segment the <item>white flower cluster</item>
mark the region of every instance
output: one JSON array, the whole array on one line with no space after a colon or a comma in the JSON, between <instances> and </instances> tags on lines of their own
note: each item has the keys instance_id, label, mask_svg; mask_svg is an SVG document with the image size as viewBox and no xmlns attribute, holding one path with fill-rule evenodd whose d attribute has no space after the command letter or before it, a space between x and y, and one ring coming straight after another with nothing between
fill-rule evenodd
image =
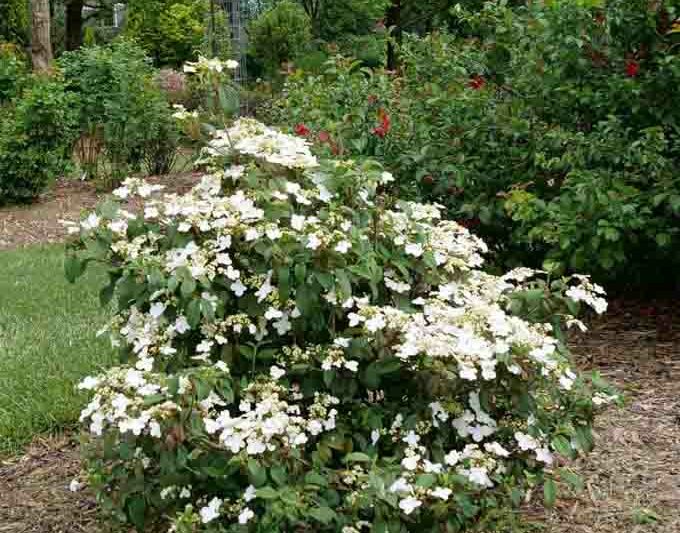
<instances>
[{"instance_id":1,"label":"white flower cluster","mask_svg":"<svg viewBox=\"0 0 680 533\"><path fill-rule=\"evenodd\" d=\"M569 288L564 294L576 302L583 302L594 309L599 315L606 311L608 304L604 297L605 293L604 289L599 285L590 281L589 276L579 275L573 275L580 283L577 285Z\"/></svg>"},{"instance_id":2,"label":"white flower cluster","mask_svg":"<svg viewBox=\"0 0 680 533\"><path fill-rule=\"evenodd\" d=\"M100 378L87 377L77 387L82 390L97 390L96 394L82 412L80 418L80 422L88 422L90 432L95 435L101 435L107 429L114 427L122 434L129 432L137 436L145 433L155 438L162 438L160 421L177 413L180 407L169 399L168 388L161 383L164 377L130 368L119 367L113 369ZM167 396L167 401L157 403L151 407L146 406L145 399L153 395Z\"/></svg>"},{"instance_id":3,"label":"white flower cluster","mask_svg":"<svg viewBox=\"0 0 680 533\"><path fill-rule=\"evenodd\" d=\"M231 70L235 70L240 64L234 60L229 60L223 61L218 58L207 58L199 54L198 61L194 62L186 62L183 67L183 72L191 74L203 71L207 71L219 73L226 69Z\"/></svg>"},{"instance_id":4,"label":"white flower cluster","mask_svg":"<svg viewBox=\"0 0 680 533\"><path fill-rule=\"evenodd\" d=\"M214 156L224 155L233 151L252 156L272 164L294 169L309 169L317 167L319 164L315 156L310 152L310 143L302 138L286 135L277 130L266 126L252 119L243 118L236 121L234 125L226 130L218 131L213 139L205 150L207 154Z\"/></svg>"},{"instance_id":5,"label":"white flower cluster","mask_svg":"<svg viewBox=\"0 0 680 533\"><path fill-rule=\"evenodd\" d=\"M338 404L338 399L328 395L318 395L305 414L300 406L286 400L286 390L274 382L283 375L282 370L277 367L272 367L272 381L252 383L246 390L244 399L239 404L240 415L234 417L228 409L211 409L203 419L207 433L218 435L219 442L232 453L237 454L244 450L249 455L256 456L282 448L293 448L305 445L311 436L316 436L335 427L337 410L329 406Z\"/></svg>"}]
</instances>

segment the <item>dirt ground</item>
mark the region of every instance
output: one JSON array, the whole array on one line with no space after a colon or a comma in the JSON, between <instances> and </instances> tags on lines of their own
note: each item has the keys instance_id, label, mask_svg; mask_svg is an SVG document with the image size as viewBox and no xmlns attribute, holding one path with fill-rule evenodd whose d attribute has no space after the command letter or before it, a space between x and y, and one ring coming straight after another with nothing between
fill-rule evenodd
<instances>
[{"instance_id":1,"label":"dirt ground","mask_svg":"<svg viewBox=\"0 0 680 533\"><path fill-rule=\"evenodd\" d=\"M23 206L0 207L0 250L9 249L30 245L60 242L65 238L65 232L60 220L78 220L82 212L92 209L104 195L90 182L69 179L58 181L56 185L31 205ZM188 172L161 178L148 178L149 182L165 184L168 192L180 192L189 188L196 180L196 174Z\"/></svg>"},{"instance_id":2,"label":"dirt ground","mask_svg":"<svg viewBox=\"0 0 680 533\"><path fill-rule=\"evenodd\" d=\"M680 294L661 299L640 301L633 299L613 300L608 314L592 323L588 334L573 338L572 345L580 366L586 370L598 370L624 392L627 401L623 408L611 407L599 417L596 426L596 449L590 455L574 462L575 470L585 479L585 490L578 494L564 494L553 511L545 511L538 505L529 507L524 514L536 524L536 530L548 533L680 533ZM95 499L87 491L71 493L67 486L79 470L77 446L66 437L36 439L24 456L0 461L0 533L99 533L107 530L99 522ZM76 219L81 211L95 204L99 195L88 183L63 182L49 195L30 208L0 208L0 249L62 240L64 234L58 219ZM184 189L192 182L191 175L174 180L171 188Z\"/></svg>"}]
</instances>

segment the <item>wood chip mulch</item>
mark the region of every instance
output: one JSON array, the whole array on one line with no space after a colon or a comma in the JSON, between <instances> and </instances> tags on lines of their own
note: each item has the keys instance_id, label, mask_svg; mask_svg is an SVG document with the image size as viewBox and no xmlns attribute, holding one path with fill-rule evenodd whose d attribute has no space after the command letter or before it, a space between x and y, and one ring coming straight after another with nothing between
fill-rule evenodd
<instances>
[{"instance_id":1,"label":"wood chip mulch","mask_svg":"<svg viewBox=\"0 0 680 533\"><path fill-rule=\"evenodd\" d=\"M60 179L51 189L30 205L18 206L0 207L0 250L17 248L32 245L62 242L66 236L61 220L77 221L83 212L91 210L107 194L97 190L93 183L71 179ZM190 172L185 172L168 176L147 178L148 182L166 185L166 192L185 192L195 183L199 174ZM134 209L135 205L129 204L129 208Z\"/></svg>"}]
</instances>

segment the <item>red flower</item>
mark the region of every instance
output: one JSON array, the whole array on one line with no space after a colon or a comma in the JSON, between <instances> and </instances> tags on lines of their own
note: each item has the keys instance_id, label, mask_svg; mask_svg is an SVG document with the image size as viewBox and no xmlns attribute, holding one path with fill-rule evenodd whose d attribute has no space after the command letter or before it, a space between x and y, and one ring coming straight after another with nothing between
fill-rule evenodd
<instances>
[{"instance_id":1,"label":"red flower","mask_svg":"<svg viewBox=\"0 0 680 533\"><path fill-rule=\"evenodd\" d=\"M380 124L372 130L372 133L381 138L384 138L389 132L391 128L391 120L389 116L385 110L381 108L378 113L378 117L380 120Z\"/></svg>"},{"instance_id":2,"label":"red flower","mask_svg":"<svg viewBox=\"0 0 680 533\"><path fill-rule=\"evenodd\" d=\"M330 141L330 135L329 133L325 131L321 131L318 135L319 141L322 143L326 143Z\"/></svg>"},{"instance_id":3,"label":"red flower","mask_svg":"<svg viewBox=\"0 0 680 533\"><path fill-rule=\"evenodd\" d=\"M625 67L626 75L629 77L635 77L639 74L640 68L640 64L634 60L630 59L626 61Z\"/></svg>"},{"instance_id":4,"label":"red flower","mask_svg":"<svg viewBox=\"0 0 680 533\"><path fill-rule=\"evenodd\" d=\"M471 89L475 90L481 90L486 85L486 81L485 78L479 75L476 75L472 76L468 84Z\"/></svg>"},{"instance_id":5,"label":"red flower","mask_svg":"<svg viewBox=\"0 0 680 533\"><path fill-rule=\"evenodd\" d=\"M294 130L297 135L303 137L307 137L311 132L309 128L304 124L300 123L295 126Z\"/></svg>"}]
</instances>

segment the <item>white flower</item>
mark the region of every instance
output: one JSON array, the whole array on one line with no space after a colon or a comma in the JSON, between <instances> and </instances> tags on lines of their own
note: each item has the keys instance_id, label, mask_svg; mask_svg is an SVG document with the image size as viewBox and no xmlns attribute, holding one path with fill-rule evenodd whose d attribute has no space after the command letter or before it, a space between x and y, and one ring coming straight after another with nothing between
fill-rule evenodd
<instances>
[{"instance_id":1,"label":"white flower","mask_svg":"<svg viewBox=\"0 0 680 533\"><path fill-rule=\"evenodd\" d=\"M157 302L153 304L152 304L150 308L149 313L152 317L157 319L158 318L164 313L166 309L166 305L161 302Z\"/></svg>"},{"instance_id":2,"label":"white flower","mask_svg":"<svg viewBox=\"0 0 680 533\"><path fill-rule=\"evenodd\" d=\"M228 59L224 64L227 69L234 70L239 67L239 62L232 59Z\"/></svg>"},{"instance_id":3,"label":"white flower","mask_svg":"<svg viewBox=\"0 0 680 533\"><path fill-rule=\"evenodd\" d=\"M525 451L530 450L535 450L539 445L535 438L527 434L520 432L515 432L514 436L521 450Z\"/></svg>"},{"instance_id":4,"label":"white flower","mask_svg":"<svg viewBox=\"0 0 680 533\"><path fill-rule=\"evenodd\" d=\"M238 517L238 520L239 524L245 524L249 522L255 515L253 511L250 509L246 507L241 512Z\"/></svg>"},{"instance_id":5,"label":"white flower","mask_svg":"<svg viewBox=\"0 0 680 533\"><path fill-rule=\"evenodd\" d=\"M394 181L394 176L389 172L385 171L381 173L380 183L383 185Z\"/></svg>"},{"instance_id":6,"label":"white flower","mask_svg":"<svg viewBox=\"0 0 680 533\"><path fill-rule=\"evenodd\" d=\"M435 489L431 491L431 495L434 497L444 500L448 500L451 494L452 494L452 490L448 488L440 487L436 487Z\"/></svg>"},{"instance_id":7,"label":"white flower","mask_svg":"<svg viewBox=\"0 0 680 533\"><path fill-rule=\"evenodd\" d=\"M247 289L247 287L239 280L230 285L230 288L233 293L238 297L242 297L245 293Z\"/></svg>"},{"instance_id":8,"label":"white flower","mask_svg":"<svg viewBox=\"0 0 680 533\"><path fill-rule=\"evenodd\" d=\"M81 227L85 230L92 230L98 227L101 219L93 212L86 217L86 219L81 222Z\"/></svg>"},{"instance_id":9,"label":"white flower","mask_svg":"<svg viewBox=\"0 0 680 533\"><path fill-rule=\"evenodd\" d=\"M547 447L542 447L535 450L536 458L537 460L549 465L553 463L553 455Z\"/></svg>"},{"instance_id":10,"label":"white flower","mask_svg":"<svg viewBox=\"0 0 680 533\"><path fill-rule=\"evenodd\" d=\"M283 369L277 366L272 366L270 369L270 375L274 380L278 380L285 375L286 371Z\"/></svg>"},{"instance_id":11,"label":"white flower","mask_svg":"<svg viewBox=\"0 0 680 533\"><path fill-rule=\"evenodd\" d=\"M450 452L445 455L444 459L446 464L450 466L455 466L461 459L461 453L455 450L451 450Z\"/></svg>"},{"instance_id":12,"label":"white flower","mask_svg":"<svg viewBox=\"0 0 680 533\"><path fill-rule=\"evenodd\" d=\"M381 435L379 430L375 429L371 431L371 441L373 446L375 446L380 438Z\"/></svg>"},{"instance_id":13,"label":"white flower","mask_svg":"<svg viewBox=\"0 0 680 533\"><path fill-rule=\"evenodd\" d=\"M245 501L248 502L256 498L256 490L254 486L253 485L249 485L246 489L243 496Z\"/></svg>"},{"instance_id":14,"label":"white flower","mask_svg":"<svg viewBox=\"0 0 680 533\"><path fill-rule=\"evenodd\" d=\"M421 506L423 502L414 497L410 496L399 501L399 506L406 515L410 515L413 511Z\"/></svg>"},{"instance_id":15,"label":"white flower","mask_svg":"<svg viewBox=\"0 0 680 533\"><path fill-rule=\"evenodd\" d=\"M405 469L410 470L415 470L418 466L420 460L420 456L416 454L417 455L408 456L404 458L401 462L401 464Z\"/></svg>"},{"instance_id":16,"label":"white flower","mask_svg":"<svg viewBox=\"0 0 680 533\"><path fill-rule=\"evenodd\" d=\"M415 257L420 257L423 253L423 248L422 244L418 243L410 243L405 246L405 251L407 255L411 255Z\"/></svg>"},{"instance_id":17,"label":"white flower","mask_svg":"<svg viewBox=\"0 0 680 533\"><path fill-rule=\"evenodd\" d=\"M69 490L72 492L77 492L81 490L83 488L84 484L77 479L75 478L73 479L72 479L69 485Z\"/></svg>"},{"instance_id":18,"label":"white flower","mask_svg":"<svg viewBox=\"0 0 680 533\"><path fill-rule=\"evenodd\" d=\"M342 240L335 246L334 250L340 253L344 254L348 252L351 247L351 243L350 242L346 240Z\"/></svg>"},{"instance_id":19,"label":"white flower","mask_svg":"<svg viewBox=\"0 0 680 533\"><path fill-rule=\"evenodd\" d=\"M390 486L389 491L393 493L404 492L409 492L412 490L412 486L407 482L405 478L400 477Z\"/></svg>"},{"instance_id":20,"label":"white flower","mask_svg":"<svg viewBox=\"0 0 680 533\"><path fill-rule=\"evenodd\" d=\"M308 236L306 248L313 249L311 250L316 250L322 243L318 236L316 234L312 234Z\"/></svg>"},{"instance_id":21,"label":"white flower","mask_svg":"<svg viewBox=\"0 0 680 533\"><path fill-rule=\"evenodd\" d=\"M101 380L98 378L90 376L86 376L77 386L77 389L82 390L92 390L98 387Z\"/></svg>"},{"instance_id":22,"label":"white flower","mask_svg":"<svg viewBox=\"0 0 680 533\"><path fill-rule=\"evenodd\" d=\"M296 230L299 231L303 230L305 223L306 219L305 216L299 215L292 215L291 220L291 227Z\"/></svg>"},{"instance_id":23,"label":"white flower","mask_svg":"<svg viewBox=\"0 0 680 533\"><path fill-rule=\"evenodd\" d=\"M201 518L202 523L206 524L217 518L220 514L219 512L222 505L222 500L216 497L214 497L208 504L208 505L200 509L199 513Z\"/></svg>"}]
</instances>

